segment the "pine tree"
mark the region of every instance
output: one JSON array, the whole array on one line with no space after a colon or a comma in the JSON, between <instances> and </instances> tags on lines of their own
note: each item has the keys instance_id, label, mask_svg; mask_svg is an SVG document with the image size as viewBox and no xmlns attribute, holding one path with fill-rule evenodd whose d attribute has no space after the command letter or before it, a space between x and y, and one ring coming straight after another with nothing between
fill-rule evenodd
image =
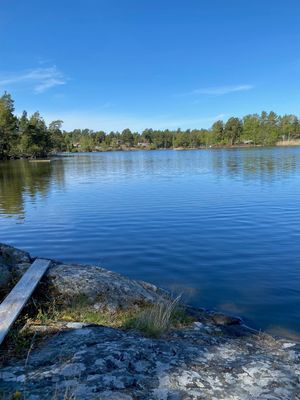
<instances>
[{"instance_id":1,"label":"pine tree","mask_svg":"<svg viewBox=\"0 0 300 400\"><path fill-rule=\"evenodd\" d=\"M0 99L0 159L7 159L13 156L16 149L14 147L16 143L17 127L17 118L13 115L14 109L14 103L10 95L6 91Z\"/></svg>"}]
</instances>

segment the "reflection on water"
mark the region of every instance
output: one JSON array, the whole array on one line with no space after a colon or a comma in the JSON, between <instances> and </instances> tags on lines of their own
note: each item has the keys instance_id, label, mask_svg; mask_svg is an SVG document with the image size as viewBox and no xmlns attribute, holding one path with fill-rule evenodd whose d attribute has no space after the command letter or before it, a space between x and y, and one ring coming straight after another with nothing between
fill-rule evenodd
<instances>
[{"instance_id":1,"label":"reflection on water","mask_svg":"<svg viewBox=\"0 0 300 400\"><path fill-rule=\"evenodd\" d=\"M211 152L215 155L212 158L212 169L215 173L227 176L239 177L245 179L250 179L271 180L278 176L282 178L291 174L299 170L300 164L299 154L293 154L293 152L288 152L282 149L276 152L275 150L267 149L261 149L254 151L251 149L239 150L241 151L232 150L228 150L220 152Z\"/></svg>"},{"instance_id":2,"label":"reflection on water","mask_svg":"<svg viewBox=\"0 0 300 400\"><path fill-rule=\"evenodd\" d=\"M216 150L196 152L192 151L172 152L168 151L164 152L156 152L138 154L134 153L126 153L90 154L78 154L57 158L50 163L29 162L24 160L5 162L0 162L0 210L3 215L17 215L24 218L24 202L28 196L34 199L47 197L51 184L60 187L64 185L65 166L67 165L69 174L77 179L81 176L85 178L80 184L93 183L94 175L112 178L121 174L127 176L154 175L172 172L178 174L192 174L209 172L219 178L228 177L243 179L246 183L248 179L263 181L271 181L277 177L281 179L287 178L300 171L300 156L299 151L287 149L261 149L257 150L249 149L241 150Z\"/></svg>"},{"instance_id":3,"label":"reflection on water","mask_svg":"<svg viewBox=\"0 0 300 400\"><path fill-rule=\"evenodd\" d=\"M19 161L1 162L0 165L0 214L9 216L14 215L23 218L25 213L24 204L26 197L30 197L32 201L37 201L38 198L46 198L51 184L54 183L59 186L63 185L64 179L64 166L62 160L57 161L54 163L49 163L29 162L26 160L17 160Z\"/></svg>"},{"instance_id":4,"label":"reflection on water","mask_svg":"<svg viewBox=\"0 0 300 400\"><path fill-rule=\"evenodd\" d=\"M109 153L64 155L48 163L31 163L27 161L13 161L0 163L0 241L21 247L37 255L70 261L96 263L134 278L147 280L183 294L193 304L240 314L258 327L285 332L300 332L300 148L237 149L231 150L113 152Z\"/></svg>"}]
</instances>

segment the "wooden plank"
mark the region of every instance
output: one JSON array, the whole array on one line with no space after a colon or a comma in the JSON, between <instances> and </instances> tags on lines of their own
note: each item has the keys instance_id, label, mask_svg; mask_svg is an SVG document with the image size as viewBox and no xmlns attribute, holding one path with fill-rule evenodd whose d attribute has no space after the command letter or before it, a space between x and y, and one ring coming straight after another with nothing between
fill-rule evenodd
<instances>
[{"instance_id":1,"label":"wooden plank","mask_svg":"<svg viewBox=\"0 0 300 400\"><path fill-rule=\"evenodd\" d=\"M36 259L12 290L0 305L0 346L10 328L16 319L39 282L42 277L50 265L51 261L43 259Z\"/></svg>"}]
</instances>

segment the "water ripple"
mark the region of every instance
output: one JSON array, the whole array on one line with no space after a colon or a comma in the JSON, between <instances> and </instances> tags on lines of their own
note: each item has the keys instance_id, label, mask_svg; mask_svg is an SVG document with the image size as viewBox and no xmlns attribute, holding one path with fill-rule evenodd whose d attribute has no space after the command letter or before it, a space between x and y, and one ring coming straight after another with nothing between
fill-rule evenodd
<instances>
[{"instance_id":1,"label":"water ripple","mask_svg":"<svg viewBox=\"0 0 300 400\"><path fill-rule=\"evenodd\" d=\"M260 327L287 331L300 332L300 184L300 148L271 148L267 149L250 149L195 151L116 152L93 154L79 154L58 158L51 163L35 165L26 161L0 162L0 241L24 248L36 255L71 261L99 264L134 278L147 280L174 290L184 290L193 304L240 313Z\"/></svg>"}]
</instances>

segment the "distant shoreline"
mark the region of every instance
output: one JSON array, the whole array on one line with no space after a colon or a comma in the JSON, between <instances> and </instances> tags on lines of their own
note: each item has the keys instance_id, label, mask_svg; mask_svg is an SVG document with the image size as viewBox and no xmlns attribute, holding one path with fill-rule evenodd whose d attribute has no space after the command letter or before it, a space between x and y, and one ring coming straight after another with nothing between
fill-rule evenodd
<instances>
[{"instance_id":1,"label":"distant shoreline","mask_svg":"<svg viewBox=\"0 0 300 400\"><path fill-rule=\"evenodd\" d=\"M94 150L88 151L81 150L69 152L69 151L57 153L60 154L95 153L109 152L118 151L123 151L127 152L132 151L160 151L171 150L178 151L201 150L209 150L228 149L259 148L292 147L296 147L300 146L300 140L294 140L292 141L284 141L278 142L274 145L261 145L247 144L225 145L213 145L209 146L189 147L173 147L167 148L133 147L125 147L127 146L112 148L102 148L104 149L99 148Z\"/></svg>"},{"instance_id":2,"label":"distant shoreline","mask_svg":"<svg viewBox=\"0 0 300 400\"><path fill-rule=\"evenodd\" d=\"M69 151L54 153L50 153L43 157L18 157L12 158L5 160L0 159L0 163L2 161L26 160L33 161L50 161L51 157L56 157L62 155L70 154L93 153L106 153L118 151L119 152L151 151L164 151L168 150L179 151L202 150L218 150L223 149L227 150L236 149L267 148L286 147L300 147L300 140L291 140L289 141L282 141L278 142L274 145L262 145L246 144L224 145L216 145L193 147L179 147L161 148L139 147L127 147L125 146L113 148L100 148L89 151L78 149L74 151Z\"/></svg>"}]
</instances>

